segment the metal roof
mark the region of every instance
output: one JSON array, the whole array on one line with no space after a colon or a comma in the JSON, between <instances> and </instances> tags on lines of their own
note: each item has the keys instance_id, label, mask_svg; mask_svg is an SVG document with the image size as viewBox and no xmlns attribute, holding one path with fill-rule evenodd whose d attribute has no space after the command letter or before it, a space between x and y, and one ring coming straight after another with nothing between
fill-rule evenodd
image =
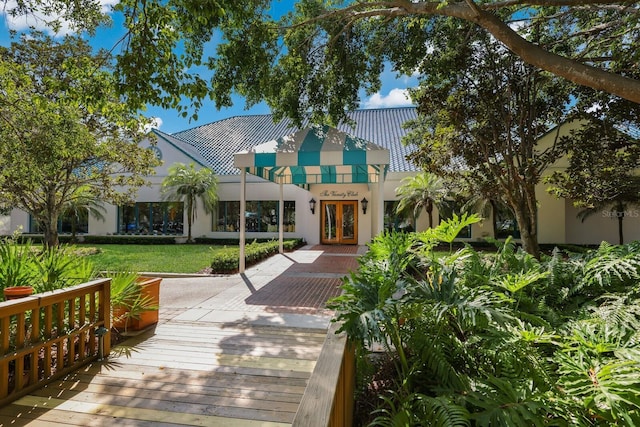
<instances>
[{"instance_id":1,"label":"metal roof","mask_svg":"<svg viewBox=\"0 0 640 427\"><path fill-rule=\"evenodd\" d=\"M251 150L260 144L293 134L300 129L291 125L291 121L285 119L275 124L271 115L248 115L233 117L172 134L172 143L178 147L182 145L185 152L196 151L218 175L235 175L240 173L234 165L234 154ZM347 124L337 125L337 129L389 150L390 154L389 170L392 172L415 171L416 167L406 160L406 156L414 149L401 144L402 137L408 133L402 126L406 121L416 118L416 109L412 107L398 108L357 110L347 114L355 124L353 127Z\"/></svg>"}]
</instances>

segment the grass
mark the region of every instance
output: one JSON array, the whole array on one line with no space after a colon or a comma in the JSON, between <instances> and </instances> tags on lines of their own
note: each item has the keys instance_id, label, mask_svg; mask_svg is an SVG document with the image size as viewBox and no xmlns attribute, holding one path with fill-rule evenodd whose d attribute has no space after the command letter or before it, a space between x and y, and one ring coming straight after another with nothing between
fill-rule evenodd
<instances>
[{"instance_id":1,"label":"grass","mask_svg":"<svg viewBox=\"0 0 640 427\"><path fill-rule=\"evenodd\" d=\"M120 245L116 244L102 245L86 245L100 249L99 253L87 256L99 270L118 271L124 270L144 272L196 273L211 265L214 253L212 249L220 248L212 245L185 244L181 245ZM77 245L82 248L84 245Z\"/></svg>"}]
</instances>

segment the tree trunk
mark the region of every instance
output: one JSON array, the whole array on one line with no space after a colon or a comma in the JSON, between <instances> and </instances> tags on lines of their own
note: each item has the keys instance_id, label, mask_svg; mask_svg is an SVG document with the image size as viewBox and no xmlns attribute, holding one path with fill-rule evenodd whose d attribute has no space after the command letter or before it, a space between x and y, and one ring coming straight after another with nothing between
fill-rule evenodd
<instances>
[{"instance_id":1,"label":"tree trunk","mask_svg":"<svg viewBox=\"0 0 640 427\"><path fill-rule=\"evenodd\" d=\"M75 214L71 216L71 242L76 243L77 225L77 217Z\"/></svg>"},{"instance_id":2,"label":"tree trunk","mask_svg":"<svg viewBox=\"0 0 640 427\"><path fill-rule=\"evenodd\" d=\"M187 212L187 227L188 231L187 242L190 243L192 242L192 238L191 229L192 225L193 209L193 203L189 200L188 199L186 204Z\"/></svg>"},{"instance_id":3,"label":"tree trunk","mask_svg":"<svg viewBox=\"0 0 640 427\"><path fill-rule=\"evenodd\" d=\"M618 228L619 244L622 245L624 244L623 229L623 225L624 213L622 212L618 212L617 218L618 224Z\"/></svg>"},{"instance_id":4,"label":"tree trunk","mask_svg":"<svg viewBox=\"0 0 640 427\"><path fill-rule=\"evenodd\" d=\"M517 208L514 212L520 233L522 243L524 251L535 257L536 259L540 259L539 247L537 239L537 234L535 231L531 231L530 226L531 222L528 217L530 216L521 210Z\"/></svg>"},{"instance_id":5,"label":"tree trunk","mask_svg":"<svg viewBox=\"0 0 640 427\"><path fill-rule=\"evenodd\" d=\"M57 221L57 217L51 218L45 222L43 222L44 232L44 248L48 249L57 247L59 245L58 232Z\"/></svg>"},{"instance_id":6,"label":"tree trunk","mask_svg":"<svg viewBox=\"0 0 640 427\"><path fill-rule=\"evenodd\" d=\"M537 239L537 225L536 221L537 209L535 194L535 187L526 185L525 183L522 196L527 200L514 200L510 204L517 221L520 232L523 249L528 253L538 259L540 259L539 245Z\"/></svg>"},{"instance_id":7,"label":"tree trunk","mask_svg":"<svg viewBox=\"0 0 640 427\"><path fill-rule=\"evenodd\" d=\"M491 220L492 225L493 239L497 239L498 234L498 230L496 221L497 209L497 204L492 200L490 200L491 212L492 222Z\"/></svg>"},{"instance_id":8,"label":"tree trunk","mask_svg":"<svg viewBox=\"0 0 640 427\"><path fill-rule=\"evenodd\" d=\"M433 228L433 205L431 201L428 201L426 206L425 208L427 212L428 216L429 224L429 228ZM417 223L416 225L416 230L417 228Z\"/></svg>"}]
</instances>

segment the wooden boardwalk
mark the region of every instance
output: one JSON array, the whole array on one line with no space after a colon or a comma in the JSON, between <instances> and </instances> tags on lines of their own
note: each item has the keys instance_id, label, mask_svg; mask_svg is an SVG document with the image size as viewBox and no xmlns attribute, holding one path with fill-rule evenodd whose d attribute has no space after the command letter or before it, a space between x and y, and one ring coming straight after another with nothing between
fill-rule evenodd
<instances>
[{"instance_id":1,"label":"wooden boardwalk","mask_svg":"<svg viewBox=\"0 0 640 427\"><path fill-rule=\"evenodd\" d=\"M87 426L256 426L285 426L291 424L326 335L325 330L239 324L173 322L159 324L156 329L130 339L115 349L108 361L97 362L5 407L0 409L0 426L57 426L64 425Z\"/></svg>"}]
</instances>

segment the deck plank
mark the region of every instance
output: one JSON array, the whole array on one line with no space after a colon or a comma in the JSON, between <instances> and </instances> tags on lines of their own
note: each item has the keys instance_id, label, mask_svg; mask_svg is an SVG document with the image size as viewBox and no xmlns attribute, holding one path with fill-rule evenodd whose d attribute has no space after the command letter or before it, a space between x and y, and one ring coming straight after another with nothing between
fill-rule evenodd
<instances>
[{"instance_id":1,"label":"deck plank","mask_svg":"<svg viewBox=\"0 0 640 427\"><path fill-rule=\"evenodd\" d=\"M0 409L0 427L25 425L60 426L112 425L144 427L205 426L254 426L279 427L291 425L326 335L326 331L267 326L263 327L175 321L158 325L155 329L131 338L115 349L108 360L91 364Z\"/></svg>"}]
</instances>

